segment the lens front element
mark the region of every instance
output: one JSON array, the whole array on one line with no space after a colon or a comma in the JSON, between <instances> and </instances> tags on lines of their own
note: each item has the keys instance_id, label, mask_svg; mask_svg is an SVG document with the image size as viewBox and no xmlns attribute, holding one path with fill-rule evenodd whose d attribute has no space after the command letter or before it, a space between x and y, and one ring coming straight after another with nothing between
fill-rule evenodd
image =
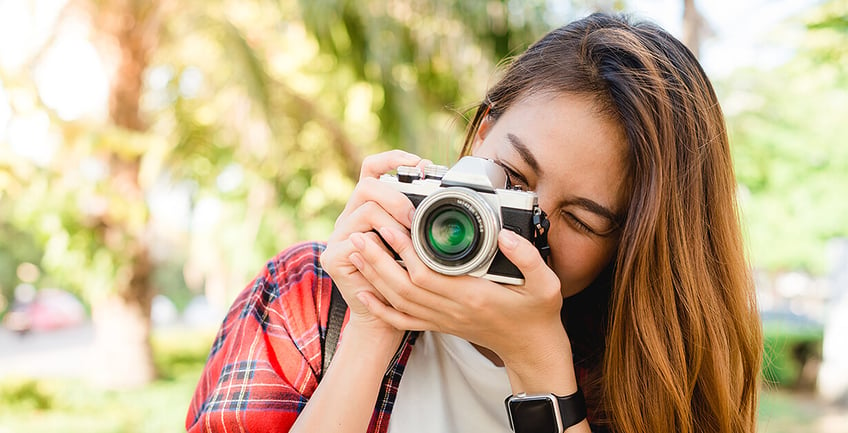
<instances>
[{"instance_id":1,"label":"lens front element","mask_svg":"<svg viewBox=\"0 0 848 433\"><path fill-rule=\"evenodd\" d=\"M470 216L456 208L445 207L433 215L432 223L428 227L428 238L430 245L437 254L443 255L442 259L457 259L464 255L473 245L476 230Z\"/></svg>"}]
</instances>

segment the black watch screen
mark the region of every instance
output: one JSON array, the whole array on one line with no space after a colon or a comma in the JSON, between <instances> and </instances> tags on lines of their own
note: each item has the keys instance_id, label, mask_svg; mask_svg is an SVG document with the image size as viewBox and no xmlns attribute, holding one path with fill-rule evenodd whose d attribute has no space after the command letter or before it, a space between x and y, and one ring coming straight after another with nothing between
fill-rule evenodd
<instances>
[{"instance_id":1,"label":"black watch screen","mask_svg":"<svg viewBox=\"0 0 848 433\"><path fill-rule=\"evenodd\" d=\"M558 405L552 396L529 396L523 398L511 399L507 401L508 411L512 430L517 433L562 433Z\"/></svg>"}]
</instances>

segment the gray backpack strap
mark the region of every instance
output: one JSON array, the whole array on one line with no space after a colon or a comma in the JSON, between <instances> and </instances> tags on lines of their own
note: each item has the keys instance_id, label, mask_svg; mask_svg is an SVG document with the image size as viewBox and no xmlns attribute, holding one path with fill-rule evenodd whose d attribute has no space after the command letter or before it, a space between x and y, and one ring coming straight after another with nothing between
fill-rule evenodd
<instances>
[{"instance_id":1,"label":"gray backpack strap","mask_svg":"<svg viewBox=\"0 0 848 433\"><path fill-rule=\"evenodd\" d=\"M327 328L323 344L322 350L323 368L321 373L322 377L327 370L337 347L347 308L347 304L336 286L335 282L332 282L331 297L328 316Z\"/></svg>"}]
</instances>

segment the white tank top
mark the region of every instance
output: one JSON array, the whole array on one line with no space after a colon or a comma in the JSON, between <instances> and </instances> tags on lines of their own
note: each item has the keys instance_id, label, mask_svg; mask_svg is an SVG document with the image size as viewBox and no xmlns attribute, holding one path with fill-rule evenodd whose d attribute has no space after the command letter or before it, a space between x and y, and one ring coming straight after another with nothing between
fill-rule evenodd
<instances>
[{"instance_id":1,"label":"white tank top","mask_svg":"<svg viewBox=\"0 0 848 433\"><path fill-rule=\"evenodd\" d=\"M504 399L512 393L505 368L497 366L481 354L467 341L451 335L432 332L421 332L414 345L400 382L397 397L390 419L388 433L486 433L510 432Z\"/></svg>"}]
</instances>

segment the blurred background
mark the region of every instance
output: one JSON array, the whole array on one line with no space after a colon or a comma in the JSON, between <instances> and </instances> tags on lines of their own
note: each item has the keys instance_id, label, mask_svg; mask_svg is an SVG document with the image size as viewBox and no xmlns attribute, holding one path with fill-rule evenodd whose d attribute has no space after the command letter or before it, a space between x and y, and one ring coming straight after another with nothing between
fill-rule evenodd
<instances>
[{"instance_id":1,"label":"blurred background","mask_svg":"<svg viewBox=\"0 0 848 433\"><path fill-rule=\"evenodd\" d=\"M352 189L363 155L399 147L447 165L456 157L467 116L496 77L500 60L518 53L546 31L595 10L624 10L660 23L697 52L715 85L729 124L750 258L755 268L766 343L760 425L761 432L848 432L848 145L848 0L524 0L0 0L0 423L0 432L182 432L186 408L218 324L232 299L276 252L301 239L325 239Z\"/></svg>"}]
</instances>

